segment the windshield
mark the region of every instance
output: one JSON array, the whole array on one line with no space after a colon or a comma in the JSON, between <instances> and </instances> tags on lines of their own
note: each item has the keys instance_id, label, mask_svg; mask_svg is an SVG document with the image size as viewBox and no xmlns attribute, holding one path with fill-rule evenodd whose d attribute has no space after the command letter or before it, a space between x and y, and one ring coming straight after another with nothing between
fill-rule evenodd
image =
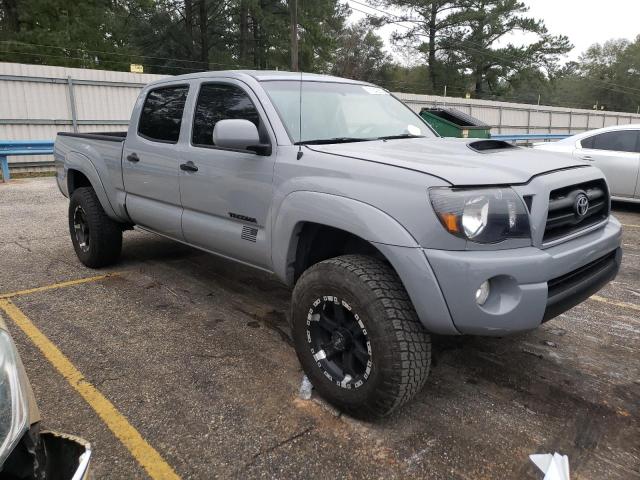
<instances>
[{"instance_id":1,"label":"windshield","mask_svg":"<svg viewBox=\"0 0 640 480\"><path fill-rule=\"evenodd\" d=\"M435 136L421 118L401 102L379 87L354 84L327 82L296 81L266 81L261 84L269 95L294 143L333 143L370 140L382 138L429 137ZM302 108L302 127L300 130L300 104Z\"/></svg>"}]
</instances>

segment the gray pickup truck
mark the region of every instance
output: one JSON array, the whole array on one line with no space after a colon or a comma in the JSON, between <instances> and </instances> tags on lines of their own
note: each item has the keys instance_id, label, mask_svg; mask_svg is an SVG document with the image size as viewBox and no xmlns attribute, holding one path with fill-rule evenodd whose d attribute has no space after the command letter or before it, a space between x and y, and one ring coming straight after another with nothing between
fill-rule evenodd
<instances>
[{"instance_id":1,"label":"gray pickup truck","mask_svg":"<svg viewBox=\"0 0 640 480\"><path fill-rule=\"evenodd\" d=\"M349 414L366 418L385 415L414 396L425 383L430 365L430 334L451 335L465 334L498 336L532 329L584 300L617 275L621 260L621 225L610 213L609 191L602 173L588 163L564 156L512 146L496 140L440 139L419 116L384 89L362 82L320 75L261 71L204 72L164 79L144 87L136 103L127 132L102 134L59 133L55 145L58 188L70 199L69 228L75 250L82 263L95 269L117 262L122 246L122 232L134 226L274 274L293 289L290 320L297 354L316 391Z\"/></svg>"}]
</instances>

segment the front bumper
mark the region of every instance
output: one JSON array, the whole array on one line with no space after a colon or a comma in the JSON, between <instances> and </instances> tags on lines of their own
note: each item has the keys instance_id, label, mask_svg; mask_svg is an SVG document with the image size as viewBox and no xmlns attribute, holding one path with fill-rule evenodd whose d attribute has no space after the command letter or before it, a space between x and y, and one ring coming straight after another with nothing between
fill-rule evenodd
<instances>
[{"instance_id":1,"label":"front bumper","mask_svg":"<svg viewBox=\"0 0 640 480\"><path fill-rule=\"evenodd\" d=\"M502 335L534 329L544 321L556 316L584 300L601 288L617 274L621 260L621 224L611 216L605 227L585 235L546 249L531 247L506 250L485 251L450 251L425 249L424 252L439 284L456 329L465 334L488 335ZM485 280L490 280L491 294L483 306L478 305L475 300L475 292Z\"/></svg>"}]
</instances>

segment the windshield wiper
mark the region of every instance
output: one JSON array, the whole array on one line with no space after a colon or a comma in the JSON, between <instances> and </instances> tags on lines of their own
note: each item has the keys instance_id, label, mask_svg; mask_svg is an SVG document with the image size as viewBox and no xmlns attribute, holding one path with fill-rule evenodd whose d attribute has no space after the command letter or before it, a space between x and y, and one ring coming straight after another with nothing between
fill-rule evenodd
<instances>
[{"instance_id":1,"label":"windshield wiper","mask_svg":"<svg viewBox=\"0 0 640 480\"><path fill-rule=\"evenodd\" d=\"M407 133L403 133L403 134L392 135L377 137L377 140L389 140L396 139L415 138L423 138L426 136L420 135L416 135Z\"/></svg>"},{"instance_id":2,"label":"windshield wiper","mask_svg":"<svg viewBox=\"0 0 640 480\"><path fill-rule=\"evenodd\" d=\"M356 142L371 141L376 139L374 138L370 138L348 137L334 137L336 138L321 139L307 140L295 143L295 145L311 145L332 144L345 143Z\"/></svg>"}]
</instances>

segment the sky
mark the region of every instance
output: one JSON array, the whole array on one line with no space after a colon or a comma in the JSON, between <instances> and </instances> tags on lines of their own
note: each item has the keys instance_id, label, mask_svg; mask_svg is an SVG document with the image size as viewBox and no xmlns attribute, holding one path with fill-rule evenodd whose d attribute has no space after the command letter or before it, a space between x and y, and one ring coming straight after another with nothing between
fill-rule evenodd
<instances>
[{"instance_id":1,"label":"sky","mask_svg":"<svg viewBox=\"0 0 640 480\"><path fill-rule=\"evenodd\" d=\"M562 0L523 0L530 7L529 15L543 20L550 33L567 35L574 46L573 50L567 54L566 60L576 60L592 43L601 43L613 38L624 38L632 40L640 33L640 0ZM369 11L372 14L380 13L361 5L367 0L347 1L353 9L351 20L356 22L366 15L356 10ZM402 57L393 51L389 41L390 36L394 29L402 30L397 27L387 25L376 32L384 39L388 50L399 61L403 61ZM509 40L515 44L529 43L530 38L520 33L511 36Z\"/></svg>"}]
</instances>

